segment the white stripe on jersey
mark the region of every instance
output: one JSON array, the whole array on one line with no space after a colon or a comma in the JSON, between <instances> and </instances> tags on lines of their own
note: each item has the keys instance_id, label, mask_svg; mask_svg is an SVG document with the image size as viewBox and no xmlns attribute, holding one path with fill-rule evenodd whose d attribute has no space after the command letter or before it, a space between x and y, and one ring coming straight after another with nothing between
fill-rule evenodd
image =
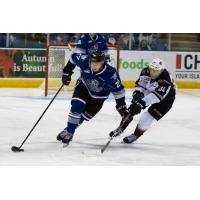
<instances>
[{"instance_id":1,"label":"white stripe on jersey","mask_svg":"<svg viewBox=\"0 0 200 200\"><path fill-rule=\"evenodd\" d=\"M160 102L160 100L155 94L151 93L147 95L141 100L145 101L147 107L148 106L152 104L154 104Z\"/></svg>"}]
</instances>

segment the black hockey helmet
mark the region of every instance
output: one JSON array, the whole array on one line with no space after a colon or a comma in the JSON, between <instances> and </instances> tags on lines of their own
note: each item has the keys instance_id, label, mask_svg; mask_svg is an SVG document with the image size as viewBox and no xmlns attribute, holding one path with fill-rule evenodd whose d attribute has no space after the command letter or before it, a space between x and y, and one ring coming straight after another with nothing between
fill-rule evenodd
<instances>
[{"instance_id":1,"label":"black hockey helmet","mask_svg":"<svg viewBox=\"0 0 200 200\"><path fill-rule=\"evenodd\" d=\"M105 61L105 55L103 51L96 51L92 53L90 57L90 62L98 62Z\"/></svg>"}]
</instances>

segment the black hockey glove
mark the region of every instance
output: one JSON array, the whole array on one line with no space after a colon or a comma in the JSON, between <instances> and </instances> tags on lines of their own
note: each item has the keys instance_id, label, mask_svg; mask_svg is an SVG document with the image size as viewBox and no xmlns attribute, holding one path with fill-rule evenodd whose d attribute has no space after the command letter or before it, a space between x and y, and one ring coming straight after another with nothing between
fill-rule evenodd
<instances>
[{"instance_id":1,"label":"black hockey glove","mask_svg":"<svg viewBox=\"0 0 200 200\"><path fill-rule=\"evenodd\" d=\"M124 103L124 105L119 105L121 106L116 105L116 108L118 112L121 116L122 117L126 116L128 113L127 107Z\"/></svg>"},{"instance_id":2,"label":"black hockey glove","mask_svg":"<svg viewBox=\"0 0 200 200\"><path fill-rule=\"evenodd\" d=\"M139 114L143 108L144 109L146 106L145 100L144 102L142 99L137 99L139 100L132 100L132 103L128 109L131 114L134 115Z\"/></svg>"},{"instance_id":3,"label":"black hockey glove","mask_svg":"<svg viewBox=\"0 0 200 200\"><path fill-rule=\"evenodd\" d=\"M145 95L141 92L137 90L135 90L132 95L132 99L133 98L131 102L133 103L135 100L142 99L144 96Z\"/></svg>"},{"instance_id":4,"label":"black hockey glove","mask_svg":"<svg viewBox=\"0 0 200 200\"><path fill-rule=\"evenodd\" d=\"M65 85L69 85L71 81L71 77L73 73L73 71L76 66L76 65L70 62L70 59L64 68L63 68L62 83Z\"/></svg>"},{"instance_id":5,"label":"black hockey glove","mask_svg":"<svg viewBox=\"0 0 200 200\"><path fill-rule=\"evenodd\" d=\"M64 74L63 72L62 79L62 83L65 85L69 85L71 81L71 77L73 73L74 72L65 72Z\"/></svg>"}]
</instances>

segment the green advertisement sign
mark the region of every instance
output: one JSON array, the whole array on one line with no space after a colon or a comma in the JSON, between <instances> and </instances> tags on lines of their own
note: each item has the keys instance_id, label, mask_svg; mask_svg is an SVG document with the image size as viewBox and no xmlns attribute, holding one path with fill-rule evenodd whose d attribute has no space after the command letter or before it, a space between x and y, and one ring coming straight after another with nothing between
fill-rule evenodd
<instances>
[{"instance_id":1,"label":"green advertisement sign","mask_svg":"<svg viewBox=\"0 0 200 200\"><path fill-rule=\"evenodd\" d=\"M0 49L0 78L44 78L45 76L45 65L46 59L45 55L46 51L45 49Z\"/></svg>"},{"instance_id":2,"label":"green advertisement sign","mask_svg":"<svg viewBox=\"0 0 200 200\"><path fill-rule=\"evenodd\" d=\"M120 68L127 69L142 69L146 67L148 67L149 62L148 62L143 59L141 59L137 61L130 61L124 60L120 58Z\"/></svg>"}]
</instances>

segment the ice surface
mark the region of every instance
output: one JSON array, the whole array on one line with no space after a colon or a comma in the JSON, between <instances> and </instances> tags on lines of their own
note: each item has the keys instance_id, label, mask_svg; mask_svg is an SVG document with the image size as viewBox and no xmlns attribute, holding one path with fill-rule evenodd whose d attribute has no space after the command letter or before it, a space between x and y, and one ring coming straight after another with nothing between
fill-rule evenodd
<instances>
[{"instance_id":1,"label":"ice surface","mask_svg":"<svg viewBox=\"0 0 200 200\"><path fill-rule=\"evenodd\" d=\"M113 140L107 150L101 155L100 150L107 141L109 132L117 127L121 119L115 109L115 103L113 98L109 98L105 103L101 111L90 122L86 122L80 127L76 131L73 142L66 148L62 148L62 144L56 141L57 134L65 127L70 106L70 94L58 97L39 123L23 147L26 151L18 153L13 153L10 149L12 145L19 146L44 110L50 101L52 97L42 97L42 90L32 89L0 89L0 165L113 165L200 165L200 91L179 91L177 98L171 111L159 122L155 122L152 128L147 132L134 144L127 145L121 143L123 137L131 133L134 129L140 116L135 117L131 125L130 124L123 135ZM127 103L130 104L131 92L127 92Z\"/></svg>"}]
</instances>

